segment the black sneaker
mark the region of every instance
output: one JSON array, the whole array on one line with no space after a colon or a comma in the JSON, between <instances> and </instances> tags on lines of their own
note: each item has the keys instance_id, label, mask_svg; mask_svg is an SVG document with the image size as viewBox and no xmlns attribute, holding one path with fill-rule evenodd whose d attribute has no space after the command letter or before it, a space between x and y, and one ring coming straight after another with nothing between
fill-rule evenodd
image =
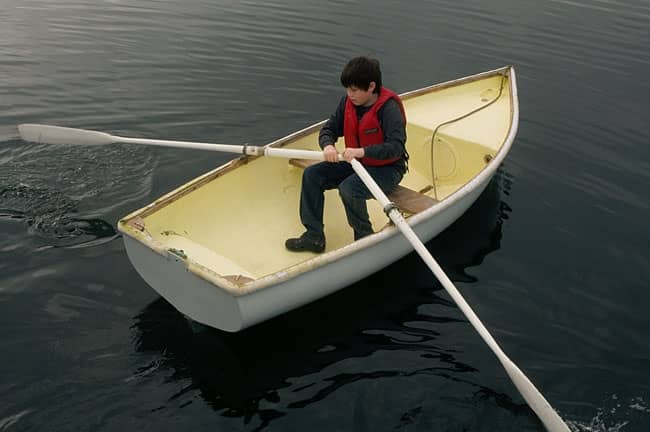
<instances>
[{"instance_id":1,"label":"black sneaker","mask_svg":"<svg viewBox=\"0 0 650 432\"><path fill-rule=\"evenodd\" d=\"M307 251L317 253L322 253L325 249L325 239L316 240L309 238L304 234L297 238L291 238L285 241L285 247L290 251L294 252L298 252Z\"/></svg>"}]
</instances>

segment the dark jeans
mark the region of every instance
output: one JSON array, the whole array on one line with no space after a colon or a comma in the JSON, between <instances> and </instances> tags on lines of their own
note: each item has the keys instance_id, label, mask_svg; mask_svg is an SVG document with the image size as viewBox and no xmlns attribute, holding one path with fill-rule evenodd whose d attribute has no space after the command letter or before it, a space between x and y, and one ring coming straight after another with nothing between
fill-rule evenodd
<instances>
[{"instance_id":1,"label":"dark jeans","mask_svg":"<svg viewBox=\"0 0 650 432\"><path fill-rule=\"evenodd\" d=\"M307 230L306 236L314 240L324 239L323 222L324 200L324 191L338 187L340 196L344 205L348 222L354 231L355 240L373 233L367 209L366 200L373 197L369 191L355 172L350 164L346 162L331 163L326 161L309 166L303 173L300 207L300 213L301 221ZM402 169L399 165L376 166L365 166L366 170L384 192L389 194L398 185L404 174Z\"/></svg>"}]
</instances>

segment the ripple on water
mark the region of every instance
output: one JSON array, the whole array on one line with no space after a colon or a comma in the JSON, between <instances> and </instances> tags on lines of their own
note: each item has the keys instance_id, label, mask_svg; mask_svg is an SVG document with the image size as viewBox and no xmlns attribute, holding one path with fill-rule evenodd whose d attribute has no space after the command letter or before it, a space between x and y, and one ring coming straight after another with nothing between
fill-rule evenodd
<instances>
[{"instance_id":1,"label":"ripple on water","mask_svg":"<svg viewBox=\"0 0 650 432\"><path fill-rule=\"evenodd\" d=\"M9 429L15 424L20 421L20 419L31 412L33 410L23 410L15 414L10 415L0 419L0 430L4 431Z\"/></svg>"},{"instance_id":2,"label":"ripple on water","mask_svg":"<svg viewBox=\"0 0 650 432\"><path fill-rule=\"evenodd\" d=\"M623 432L629 429L625 426L629 426L648 424L650 413L650 409L644 398L640 396L628 397L622 397L616 394L614 394L603 402L601 407L598 407L595 415L591 419L570 421L568 423L572 430L576 432Z\"/></svg>"},{"instance_id":3,"label":"ripple on water","mask_svg":"<svg viewBox=\"0 0 650 432\"><path fill-rule=\"evenodd\" d=\"M94 147L90 148L58 146L34 145L17 141L3 143L4 151L0 151L0 219L11 222L21 223L27 227L27 231L49 246L78 246L84 244L95 244L98 239L110 239L116 237L115 218L122 214L133 201L141 201L151 190L152 172L155 165L152 154L145 149L137 147L121 146Z\"/></svg>"}]
</instances>

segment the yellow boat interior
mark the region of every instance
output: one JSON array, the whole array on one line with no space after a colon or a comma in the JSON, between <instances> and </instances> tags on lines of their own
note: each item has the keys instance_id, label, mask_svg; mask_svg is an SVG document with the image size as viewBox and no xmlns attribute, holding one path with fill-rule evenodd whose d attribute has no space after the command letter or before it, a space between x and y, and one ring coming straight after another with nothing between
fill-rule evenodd
<instances>
[{"instance_id":1,"label":"yellow boat interior","mask_svg":"<svg viewBox=\"0 0 650 432\"><path fill-rule=\"evenodd\" d=\"M299 218L299 202L303 164L299 161L268 157L247 158L242 156L176 189L150 205L131 214L120 221L120 230L158 251L171 251L239 285L282 271L314 257L311 252L293 253L284 249L286 238L300 235L304 230ZM393 197L407 217L449 197L483 170L500 149L507 138L513 121L509 67L499 70L441 84L404 94L403 99L407 116L407 148L410 155L409 170L402 182L402 195ZM326 192L324 221L327 245L326 252L334 251L353 242L353 233L347 222L337 190ZM317 150L320 125L315 125L270 144L274 147ZM368 200L368 207L375 232L387 226L388 218L375 200ZM336 148L343 149L342 138Z\"/></svg>"}]
</instances>

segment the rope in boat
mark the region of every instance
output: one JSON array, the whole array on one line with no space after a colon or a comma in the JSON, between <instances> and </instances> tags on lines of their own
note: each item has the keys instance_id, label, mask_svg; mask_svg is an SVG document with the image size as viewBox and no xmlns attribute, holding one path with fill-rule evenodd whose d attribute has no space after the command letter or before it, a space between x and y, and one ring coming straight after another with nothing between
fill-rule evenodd
<instances>
[{"instance_id":1,"label":"rope in boat","mask_svg":"<svg viewBox=\"0 0 650 432\"><path fill-rule=\"evenodd\" d=\"M484 105L477 108L467 113L455 118L442 123L437 126L434 130L431 139L431 163L432 185L434 193L435 199L438 200L438 193L436 183L435 171L434 166L434 145L436 134L441 127L461 120L466 118L490 106L500 99L502 94L505 83L505 79L507 75L507 72L502 72L501 75L501 82L499 92L495 98Z\"/></svg>"}]
</instances>

